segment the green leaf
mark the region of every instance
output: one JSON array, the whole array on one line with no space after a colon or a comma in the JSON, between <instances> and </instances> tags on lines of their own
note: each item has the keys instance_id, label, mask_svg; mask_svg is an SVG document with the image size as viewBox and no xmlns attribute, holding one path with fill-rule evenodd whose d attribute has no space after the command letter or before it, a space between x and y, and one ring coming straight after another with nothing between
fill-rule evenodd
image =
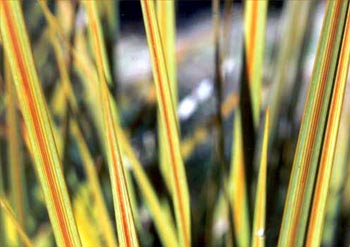
<instances>
[{"instance_id":1,"label":"green leaf","mask_svg":"<svg viewBox=\"0 0 350 247\"><path fill-rule=\"evenodd\" d=\"M339 62L338 57L341 45L342 37L345 25L346 13L349 3L348 1L328 1L322 30L320 38L307 98L297 145L291 174L280 233L279 242L279 246L302 246L306 230L307 222L309 215L316 174L318 167L326 125L326 121L329 114L330 99L335 82L335 73Z\"/></svg>"}]
</instances>

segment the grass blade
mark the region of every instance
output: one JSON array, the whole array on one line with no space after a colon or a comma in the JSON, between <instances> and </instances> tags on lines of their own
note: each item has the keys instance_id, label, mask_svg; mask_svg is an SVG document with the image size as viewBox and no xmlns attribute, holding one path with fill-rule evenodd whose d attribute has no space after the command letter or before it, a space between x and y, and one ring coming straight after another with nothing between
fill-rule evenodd
<instances>
[{"instance_id":1,"label":"grass blade","mask_svg":"<svg viewBox=\"0 0 350 247\"><path fill-rule=\"evenodd\" d=\"M4 184L3 167L2 156L0 152L0 197L5 197ZM0 246L4 246L7 240L6 232L5 227L1 227L0 230ZM5 220L2 210L0 210L0 224L3 225ZM0 95L3 95L2 87L3 81L1 74L0 75ZM0 38L1 36L1 31L0 33Z\"/></svg>"},{"instance_id":2,"label":"grass blade","mask_svg":"<svg viewBox=\"0 0 350 247\"><path fill-rule=\"evenodd\" d=\"M17 103L16 90L8 63L6 63L5 68L5 76L7 91L7 116L8 138L9 141L8 146L8 165L10 173L10 183L11 195L10 199L15 214L17 218L19 223L23 229L26 229L25 224L25 211L24 190L25 186L24 181L24 170L23 157L19 127L19 118L17 110Z\"/></svg>"},{"instance_id":3,"label":"grass blade","mask_svg":"<svg viewBox=\"0 0 350 247\"><path fill-rule=\"evenodd\" d=\"M117 244L114 234L113 228L110 220L103 196L102 190L98 180L98 176L94 166L94 162L77 122L76 119L71 119L71 132L78 146L88 180L88 184L97 209L98 209L100 216L97 220L103 230L102 233L106 242L107 246L116 246ZM55 27L51 20L49 23L49 30L50 40L54 49L61 79L62 90L58 89L64 94L64 98L70 103L70 107L74 114L78 114L78 107L74 93L72 88L72 84L68 72L67 67L65 63L63 49L60 45L58 37L57 38ZM43 3L40 4L47 16L49 16L47 6Z\"/></svg>"},{"instance_id":4,"label":"grass blade","mask_svg":"<svg viewBox=\"0 0 350 247\"><path fill-rule=\"evenodd\" d=\"M157 229L159 233L160 238L164 246L171 246L178 242L176 237L174 224L171 218L166 216L168 215L162 210L162 206L155 192L155 190L152 186L148 178L136 156L131 146L129 141L124 133L121 128L117 125L117 133L120 138L122 145L123 151L128 158L132 166L136 181L144 199L146 204L149 209L152 216Z\"/></svg>"},{"instance_id":5,"label":"grass blade","mask_svg":"<svg viewBox=\"0 0 350 247\"><path fill-rule=\"evenodd\" d=\"M236 110L234 122L233 137L232 153L231 164L231 170L229 180L229 187L232 200L230 204L232 208L235 235L237 240L237 245L241 247L248 246L250 242L250 238L249 233L250 229L249 214L248 198L247 196L246 179L244 163L243 147L242 126L240 111Z\"/></svg>"},{"instance_id":6,"label":"grass blade","mask_svg":"<svg viewBox=\"0 0 350 247\"><path fill-rule=\"evenodd\" d=\"M169 77L169 82L170 84L172 101L173 101L175 109L177 109L177 92L176 59L176 49L175 45L176 41L175 34L176 34L175 17L175 1L173 0L166 1L158 0L157 3L157 14L162 45L164 49L165 62ZM168 154L166 150L166 144L165 140L166 136L164 125L162 123L161 116L158 110L158 122L160 134L159 137L159 143L160 169L164 178L164 180L170 192L171 190L171 176L169 173L169 169L167 169L167 162L169 159Z\"/></svg>"},{"instance_id":7,"label":"grass blade","mask_svg":"<svg viewBox=\"0 0 350 247\"><path fill-rule=\"evenodd\" d=\"M101 67L102 71L103 74L108 85L111 85L112 81L112 79L108 62L108 59L106 53L106 49L104 45L103 39L103 35L101 26L100 22L98 18L98 13L97 6L94 2L94 4L90 3L92 1L83 1L87 7L87 12L89 20L89 27L91 24L94 28L93 29L93 35L89 37L91 37L91 43L93 46L95 61L99 61L98 67ZM95 48L96 43L100 45L99 46L98 53L94 53L98 51L95 51L96 47ZM95 19L90 19L93 17Z\"/></svg>"},{"instance_id":8,"label":"grass blade","mask_svg":"<svg viewBox=\"0 0 350 247\"><path fill-rule=\"evenodd\" d=\"M0 197L0 205L3 209L8 217L9 217L20 237L23 242L24 245L28 247L34 247L33 243L31 241L25 232L19 221L17 220L15 215L8 202L2 197Z\"/></svg>"},{"instance_id":9,"label":"grass blade","mask_svg":"<svg viewBox=\"0 0 350 247\"><path fill-rule=\"evenodd\" d=\"M220 33L221 20L220 15L220 0L213 0L212 3L213 34L214 56L214 82L216 107L215 111L215 117L217 122L213 136L215 141L215 156L216 162L222 175L226 173L227 169L227 165L225 161L224 154L225 145L224 130L223 116L221 111L221 107L223 99L223 85L224 81L221 69L222 67L222 53ZM216 173L213 170L212 173Z\"/></svg>"},{"instance_id":10,"label":"grass blade","mask_svg":"<svg viewBox=\"0 0 350 247\"><path fill-rule=\"evenodd\" d=\"M20 106L28 132L31 145L34 153L36 170L38 171L40 182L45 195L45 199L56 240L58 245L65 246L81 246L79 237L62 172L60 162L50 121L42 91L35 68L28 37L25 27L22 12L19 1L1 1L1 29L4 47L10 63L12 73L15 75L15 82L17 93L20 97Z\"/></svg>"},{"instance_id":11,"label":"grass blade","mask_svg":"<svg viewBox=\"0 0 350 247\"><path fill-rule=\"evenodd\" d=\"M342 219L341 211L343 195L346 187L346 183L348 167L348 163L350 155L350 130L349 126L350 114L350 108L348 104L343 104L342 116L341 116L337 139L337 146L335 151L331 179L329 187L329 192L327 200L326 213L325 217L323 234L322 239L322 245L328 246L337 241L337 234L339 234L338 228L338 224ZM348 93L350 88L348 83L346 87L346 91L345 96L343 101L348 103L349 97ZM344 210L346 213L347 215L347 210Z\"/></svg>"},{"instance_id":12,"label":"grass blade","mask_svg":"<svg viewBox=\"0 0 350 247\"><path fill-rule=\"evenodd\" d=\"M258 180L257 185L255 206L254 215L254 219L252 235L252 247L265 247L265 229L266 207L266 189L267 167L268 146L269 132L270 111L269 108L266 110L265 119L264 130L262 146L260 160L260 164Z\"/></svg>"},{"instance_id":13,"label":"grass blade","mask_svg":"<svg viewBox=\"0 0 350 247\"><path fill-rule=\"evenodd\" d=\"M83 183L78 190L78 192L75 197L73 202L73 206L74 212L78 226L79 231L81 238L82 243L84 247L90 247L101 246L103 245L99 236L99 226L94 224L95 218L99 217L100 213L95 206L96 211L93 211L93 208L91 206L88 188L89 186ZM117 246L115 243L114 245L111 246ZM111 245L106 245L109 246Z\"/></svg>"},{"instance_id":14,"label":"grass blade","mask_svg":"<svg viewBox=\"0 0 350 247\"><path fill-rule=\"evenodd\" d=\"M326 130L322 149L322 153L319 166L311 213L309 221L309 225L306 243L307 246L320 246L322 234L326 205L326 203L331 175L339 126L341 113L345 91L349 68L350 54L350 8L348 7L346 22L346 26L345 26L340 54L338 61L338 65L330 107Z\"/></svg>"},{"instance_id":15,"label":"grass blade","mask_svg":"<svg viewBox=\"0 0 350 247\"><path fill-rule=\"evenodd\" d=\"M117 135L121 140L122 149L128 158L135 174L135 179L141 191L142 195L155 223L159 235L164 246L172 246L177 241L174 229L174 225L171 219L166 217L161 206L154 189L151 184L143 168L135 154L128 138L120 126L116 119L114 122ZM88 96L88 103L91 109L95 109L96 103L100 100L94 96L98 90L97 86L98 84L96 72L84 46L85 43L79 30L77 30L77 45L79 48L72 48L63 36L55 17L50 13L46 5L42 5L45 15L51 26L63 39L63 41L74 57L74 61L77 68L78 72L83 80L84 86ZM101 126L100 112L94 110L92 113L96 125ZM112 100L112 110L116 111L116 106L115 108L113 102ZM115 111L114 116L118 116Z\"/></svg>"},{"instance_id":16,"label":"grass blade","mask_svg":"<svg viewBox=\"0 0 350 247\"><path fill-rule=\"evenodd\" d=\"M59 72L60 76L60 80L62 84L63 90L62 90L71 107L74 112L77 112L78 108L78 105L75 98L69 76L69 71L68 73L67 67L65 63L65 59L64 55L63 50L60 46L59 39L55 35L53 28L50 28L49 32L50 40L54 50L54 54L55 54Z\"/></svg>"},{"instance_id":17,"label":"grass blade","mask_svg":"<svg viewBox=\"0 0 350 247\"><path fill-rule=\"evenodd\" d=\"M118 121L114 121L116 132L117 130L117 135L120 140L121 147L123 152L128 158L132 167L135 178L142 195L154 221L161 240L164 246L171 246L175 243L177 243L174 224L171 219L166 217L166 214L162 210L160 202L152 185L136 155L134 151L128 138L121 127ZM77 64L81 75L84 80L88 92L96 92L97 90L94 85L97 85L97 83L91 83L88 78L95 78L90 76L86 77L88 74L86 73L95 70L90 65L88 56L84 56L85 59L80 60L85 62ZM98 115L94 115L96 119L95 120L97 126L99 121ZM79 56L84 54L83 49L79 49ZM88 96L92 99L90 100L94 99L94 96ZM116 109L114 106L112 109ZM92 112L95 113L96 111Z\"/></svg>"},{"instance_id":18,"label":"grass blade","mask_svg":"<svg viewBox=\"0 0 350 247\"><path fill-rule=\"evenodd\" d=\"M175 1L173 0L166 1L158 0L157 3L157 14L160 34L161 36L161 40L164 51L165 60L168 73L173 102L176 109L178 99L177 88L177 75L176 70L177 72L176 59L176 34L175 11Z\"/></svg>"},{"instance_id":19,"label":"grass blade","mask_svg":"<svg viewBox=\"0 0 350 247\"><path fill-rule=\"evenodd\" d=\"M188 188L185 170L180 151L179 131L176 121L176 113L172 99L168 73L165 64L165 56L163 51L159 29L156 16L154 1L141 0L142 11L146 30L146 34L151 58L154 78L156 86L157 97L159 105L159 109L162 120L166 130L166 136L167 150L169 153L170 160L169 164L172 177L172 193L176 219L177 223L177 228L179 232L179 240L180 246L190 246L191 242L190 233L191 235L190 224L190 204Z\"/></svg>"},{"instance_id":20,"label":"grass blade","mask_svg":"<svg viewBox=\"0 0 350 247\"><path fill-rule=\"evenodd\" d=\"M110 76L106 76L106 69L104 66L104 56L102 41L102 32L98 18L96 2L92 1L84 1L89 19L89 29L96 61L99 80L99 89L102 106L102 112L104 123L105 145L106 151L110 172L112 187L114 205L116 218L117 229L119 244L122 246L138 246L138 242L134 220L133 218L131 205L128 192L124 168L120 147L117 137L114 122L115 118L112 113L111 102L107 81L105 80L110 80Z\"/></svg>"},{"instance_id":21,"label":"grass blade","mask_svg":"<svg viewBox=\"0 0 350 247\"><path fill-rule=\"evenodd\" d=\"M341 221L344 222L349 222L349 217L348 213L350 208L350 181L349 176L350 178L350 171L349 166L350 168L350 151L349 153L350 147L348 150L347 160L347 164L346 162L347 167L345 175L345 180L344 189L341 194L341 212L340 212L342 219ZM340 236L342 237L340 238L346 240L343 238L343 235ZM340 231L343 233L345 233L345 231Z\"/></svg>"},{"instance_id":22,"label":"grass blade","mask_svg":"<svg viewBox=\"0 0 350 247\"><path fill-rule=\"evenodd\" d=\"M321 146L325 129L325 124L328 112L331 93L334 83L334 77L337 64L346 13L349 3L348 1L328 1L322 30L310 84L300 131L289 184L280 234L279 241L279 246L302 246L303 244L312 196L318 163L320 156Z\"/></svg>"},{"instance_id":23,"label":"grass blade","mask_svg":"<svg viewBox=\"0 0 350 247\"><path fill-rule=\"evenodd\" d=\"M103 197L103 193L100 184L98 180L98 176L95 168L93 160L90 153L87 145L84 139L77 122L73 120L71 124L71 128L72 134L77 143L83 163L88 180L88 185L90 188L91 193L95 201L96 207L99 213L99 216L97 220L99 222L101 229L103 229L102 233L106 242L107 246L116 246L116 240L114 234L113 229L108 213L104 198Z\"/></svg>"},{"instance_id":24,"label":"grass blade","mask_svg":"<svg viewBox=\"0 0 350 247\"><path fill-rule=\"evenodd\" d=\"M106 27L106 32L104 32L104 41L106 53L106 57L109 64L110 71L110 75L113 80L109 85L112 89L114 97L118 102L120 97L118 94L120 91L120 86L118 83L120 82L119 73L118 75L119 70L117 68L119 67L118 62L120 60L115 58L119 58L118 44L121 37L120 32L120 18L119 5L120 5L119 1L104 1L99 4L100 12L100 16L102 16L102 25Z\"/></svg>"},{"instance_id":25,"label":"grass blade","mask_svg":"<svg viewBox=\"0 0 350 247\"><path fill-rule=\"evenodd\" d=\"M246 0L244 8L244 15L245 45L247 61L247 70L249 85L250 87L253 116L254 126L257 127L260 113L261 95L262 73L264 57L265 34L265 30L267 11L268 1L266 0L254 1L250 0Z\"/></svg>"}]
</instances>

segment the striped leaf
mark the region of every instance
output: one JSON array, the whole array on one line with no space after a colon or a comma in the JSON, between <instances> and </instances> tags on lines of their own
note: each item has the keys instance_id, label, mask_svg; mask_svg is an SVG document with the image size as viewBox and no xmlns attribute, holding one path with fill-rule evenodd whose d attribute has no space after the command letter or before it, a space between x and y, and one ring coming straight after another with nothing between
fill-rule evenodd
<instances>
[{"instance_id":1,"label":"striped leaf","mask_svg":"<svg viewBox=\"0 0 350 247\"><path fill-rule=\"evenodd\" d=\"M148 44L152 65L153 74L155 82L159 109L162 121L163 121L166 132L165 138L167 151L169 154L169 169L171 174L172 194L177 224L177 228L179 233L179 242L181 246L191 246L190 213L190 202L187 182L185 170L180 151L179 133L176 118L176 113L172 99L168 72L166 65L164 52L162 46L159 28L156 16L155 5L154 1L141 0L142 11Z\"/></svg>"},{"instance_id":2,"label":"striped leaf","mask_svg":"<svg viewBox=\"0 0 350 247\"><path fill-rule=\"evenodd\" d=\"M98 222L103 230L102 233L106 242L107 246L116 246L116 240L114 234L113 229L104 200L102 190L99 183L97 174L94 166L94 162L76 120L72 118L71 127L72 135L76 142L82 158L84 167L86 172L92 196L94 198L96 207L100 213L100 217L98 218ZM64 51L59 42L53 21L49 21L49 30L50 40L52 43L58 66L59 71L61 78L61 83L62 87L59 88L60 92L63 92L64 99L68 101L70 105L70 107L74 114L78 114L78 107L72 87L72 84L68 73L68 69L65 63L64 55ZM49 16L49 11L45 3L41 2L41 6L46 14L46 16Z\"/></svg>"},{"instance_id":3,"label":"striped leaf","mask_svg":"<svg viewBox=\"0 0 350 247\"><path fill-rule=\"evenodd\" d=\"M163 244L166 246L171 246L178 241L177 240L174 231L174 225L171 219L166 217L153 187L148 178L142 166L137 158L129 140L116 119L114 122L117 134L121 140L120 142L122 146L123 153L125 153L133 169L135 175L135 179L141 191L143 197L147 206L150 211ZM87 103L92 106L88 108L95 109L96 103L100 100L94 96L98 90L98 79L95 70L84 46L84 41L80 32L77 32L77 47L72 47L63 35L55 17L50 12L46 5L42 4L44 2L40 2L43 8L45 16L50 24L52 29L62 38L62 40L74 57L74 61L78 71L83 81L85 89L88 93L88 98ZM99 126L101 121L99 111L92 111L96 125ZM116 106L115 108L112 100L112 110L116 111ZM115 111L113 116L118 116ZM74 126L72 131L74 132Z\"/></svg>"},{"instance_id":4,"label":"striped leaf","mask_svg":"<svg viewBox=\"0 0 350 247\"><path fill-rule=\"evenodd\" d=\"M128 158L133 170L135 177L135 179L153 219L161 240L164 246L171 246L178 242L176 237L174 224L171 218L167 216L166 212L162 211L162 206L153 187L142 166L136 156L129 141L120 126L116 126L118 137L119 135L122 145L123 151Z\"/></svg>"},{"instance_id":5,"label":"striped leaf","mask_svg":"<svg viewBox=\"0 0 350 247\"><path fill-rule=\"evenodd\" d=\"M320 246L322 237L327 198L333 163L341 114L345 92L345 88L348 76L350 56L350 8L348 7L345 27L342 39L342 45L339 56L337 69L328 116L324 139L322 147L322 151L319 165L316 184L311 211L307 236L306 243L307 246Z\"/></svg>"},{"instance_id":6,"label":"striped leaf","mask_svg":"<svg viewBox=\"0 0 350 247\"><path fill-rule=\"evenodd\" d=\"M176 49L175 44L176 40L175 35L176 31L175 20L175 1L173 0L166 1L158 0L157 3L157 15L162 45L164 52L166 67L168 72L171 91L172 100L174 104L175 109L177 109L177 87L176 64ZM166 135L164 127L159 111L158 112L158 125L160 133L159 137L159 141L160 169L164 178L165 182L168 187L169 191L171 191L171 177L169 169L167 169L168 154L166 150L166 143L165 141Z\"/></svg>"},{"instance_id":7,"label":"striped leaf","mask_svg":"<svg viewBox=\"0 0 350 247\"><path fill-rule=\"evenodd\" d=\"M329 108L331 95L335 80L335 73L338 63L338 58L347 10L349 3L348 1L328 1L322 29L312 75L300 130L291 174L280 233L279 242L279 246L302 246L303 244L313 191L317 168L321 152L321 147L326 126L326 120L329 113Z\"/></svg>"},{"instance_id":8,"label":"striped leaf","mask_svg":"<svg viewBox=\"0 0 350 247\"><path fill-rule=\"evenodd\" d=\"M67 190L61 168L60 160L56 146L54 137L45 101L36 71L26 30L25 28L23 16L19 1L0 1L1 32L6 55L8 57L12 73L14 75L17 94L19 99L21 111L24 117L24 121L27 128L31 147L34 153L35 165L44 194L46 204L49 214L57 244L63 246L80 246L81 244L72 211Z\"/></svg>"},{"instance_id":9,"label":"striped leaf","mask_svg":"<svg viewBox=\"0 0 350 247\"><path fill-rule=\"evenodd\" d=\"M114 206L116 219L117 229L119 244L122 246L138 246L138 240L130 201L129 197L120 145L117 137L114 122L115 119L112 113L111 102L107 81L111 79L105 66L105 52L103 52L102 33L98 16L96 1L84 1L89 19L89 30L96 62L99 80L99 90L102 107L102 112L104 127L105 145L111 180Z\"/></svg>"}]
</instances>

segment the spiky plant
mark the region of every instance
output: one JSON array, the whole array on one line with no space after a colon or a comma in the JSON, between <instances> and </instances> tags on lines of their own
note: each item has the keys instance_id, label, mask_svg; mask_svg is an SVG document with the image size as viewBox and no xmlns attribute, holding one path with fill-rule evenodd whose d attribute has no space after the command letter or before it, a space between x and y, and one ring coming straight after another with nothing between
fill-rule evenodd
<instances>
[{"instance_id":1,"label":"spiky plant","mask_svg":"<svg viewBox=\"0 0 350 247\"><path fill-rule=\"evenodd\" d=\"M350 2L346 0L285 1L282 11L270 7L275 3L264 0L246 0L242 3L214 0L207 3L204 29L191 22L185 29L179 21L185 4L195 9L197 1L173 0L142 0L130 3L142 13L135 31L123 29L123 3L117 0L93 1L40 1L0 0L0 246L245 246L348 246L350 239L350 175L348 167L350 160L350 113L348 93L350 49ZM197 54L201 65L207 66L207 71L196 69ZM142 45L134 44L129 32L134 34ZM194 82L199 75L203 80L196 86ZM147 71L141 71L139 64L146 65ZM137 55L128 61L131 52ZM322 30L316 29L322 22ZM145 35L138 33L141 27Z\"/></svg>"}]
</instances>

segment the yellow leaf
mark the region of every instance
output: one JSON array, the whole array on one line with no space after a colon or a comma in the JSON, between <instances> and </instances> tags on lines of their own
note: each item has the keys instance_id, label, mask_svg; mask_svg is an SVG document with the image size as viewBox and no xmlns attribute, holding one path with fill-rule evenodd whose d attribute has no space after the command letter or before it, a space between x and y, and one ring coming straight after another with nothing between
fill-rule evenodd
<instances>
[{"instance_id":1,"label":"yellow leaf","mask_svg":"<svg viewBox=\"0 0 350 247\"><path fill-rule=\"evenodd\" d=\"M157 20L154 1L141 0L142 11L146 33L151 59L153 72L156 88L159 109L162 121L164 125L166 135L165 136L166 149L169 154L169 168L171 175L171 182L172 194L177 224L177 228L179 235L179 242L180 246L191 246L190 207L190 201L185 170L180 151L179 133L176 118L176 113L173 102L171 92L169 80L169 76L165 62L165 56L162 47L161 38Z\"/></svg>"},{"instance_id":2,"label":"yellow leaf","mask_svg":"<svg viewBox=\"0 0 350 247\"><path fill-rule=\"evenodd\" d=\"M65 246L80 246L81 244L70 203L68 194L61 167L60 160L55 141L46 104L36 71L27 34L25 27L20 1L0 1L1 32L6 55L8 57L12 73L14 75L17 94L19 99L21 111L24 117L24 121L28 131L29 139L34 155L35 161L35 165L44 194L46 204L56 240L58 245Z\"/></svg>"}]
</instances>

